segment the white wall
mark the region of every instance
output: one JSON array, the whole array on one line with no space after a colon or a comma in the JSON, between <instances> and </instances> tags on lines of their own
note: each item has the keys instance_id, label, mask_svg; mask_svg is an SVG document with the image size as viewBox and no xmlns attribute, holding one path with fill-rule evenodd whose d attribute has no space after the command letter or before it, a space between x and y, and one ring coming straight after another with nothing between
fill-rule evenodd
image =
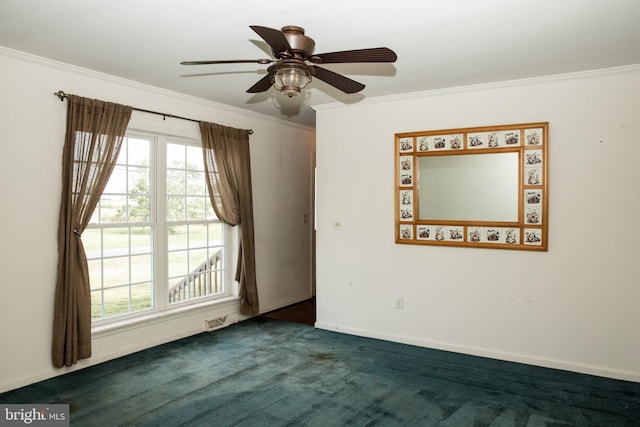
<instances>
[{"instance_id":1,"label":"white wall","mask_svg":"<svg viewBox=\"0 0 640 427\"><path fill-rule=\"evenodd\" d=\"M640 218L640 192L637 188L640 152L640 66L376 99L347 106L336 104L317 106L317 327L424 346L632 380L640 382L640 308L638 225ZM550 122L549 169L549 251L543 252L403 245L394 244L394 133L533 122ZM394 309L397 296L404 297L404 310ZM332 225L341 222L339 231Z\"/></svg>"},{"instance_id":2,"label":"white wall","mask_svg":"<svg viewBox=\"0 0 640 427\"><path fill-rule=\"evenodd\" d=\"M251 147L256 236L256 262L261 309L265 311L311 297L311 221L304 225L302 216L312 214L311 188L310 180L315 139L313 130L245 111L60 64L0 48L0 118L2 135L0 145L0 184L2 199L0 222L3 230L0 248L0 392L66 372L71 369L53 369L50 356L53 304L57 262L57 227L61 181L61 163L67 105L52 94L58 90L89 97L255 131L250 139ZM151 321L143 327L129 327L93 335L93 357L78 364L75 369L202 331L204 320L227 314L238 319L238 298L229 298L219 304ZM134 112L131 124L151 126L161 131L198 134L197 123Z\"/></svg>"}]
</instances>

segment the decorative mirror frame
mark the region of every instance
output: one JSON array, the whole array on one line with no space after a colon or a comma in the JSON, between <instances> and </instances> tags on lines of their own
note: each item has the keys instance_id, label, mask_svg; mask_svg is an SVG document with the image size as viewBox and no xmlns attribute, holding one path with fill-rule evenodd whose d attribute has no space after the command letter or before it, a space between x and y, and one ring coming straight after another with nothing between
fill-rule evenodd
<instances>
[{"instance_id":1,"label":"decorative mirror frame","mask_svg":"<svg viewBox=\"0 0 640 427\"><path fill-rule=\"evenodd\" d=\"M425 131L395 134L395 242L401 244L434 245L542 251L548 251L548 122ZM485 221L436 220L420 219L418 208L420 179L419 174L419 158L426 156L503 153L501 152L518 152L518 220L513 222Z\"/></svg>"}]
</instances>

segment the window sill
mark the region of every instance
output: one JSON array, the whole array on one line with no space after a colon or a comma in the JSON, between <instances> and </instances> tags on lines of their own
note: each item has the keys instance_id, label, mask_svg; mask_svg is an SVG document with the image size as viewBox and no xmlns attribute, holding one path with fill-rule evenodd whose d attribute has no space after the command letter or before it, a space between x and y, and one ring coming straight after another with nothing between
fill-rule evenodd
<instances>
[{"instance_id":1,"label":"window sill","mask_svg":"<svg viewBox=\"0 0 640 427\"><path fill-rule=\"evenodd\" d=\"M239 313L239 304L240 298L236 296L231 296L186 306L177 307L162 311L158 311L143 315L117 321L110 322L106 324L97 325L92 327L92 338L97 338L144 327L159 323L165 322L182 317L197 314L214 309L221 310L219 309L231 308L234 313Z\"/></svg>"}]
</instances>

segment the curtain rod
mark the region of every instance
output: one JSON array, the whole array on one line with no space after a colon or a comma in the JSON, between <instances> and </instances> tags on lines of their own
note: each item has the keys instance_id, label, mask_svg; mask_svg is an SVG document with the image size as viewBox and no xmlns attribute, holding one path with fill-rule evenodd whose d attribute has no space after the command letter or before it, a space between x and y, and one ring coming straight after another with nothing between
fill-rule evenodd
<instances>
[{"instance_id":1,"label":"curtain rod","mask_svg":"<svg viewBox=\"0 0 640 427\"><path fill-rule=\"evenodd\" d=\"M133 110L148 113L159 115L163 116L163 121L167 117L179 119L193 122L200 123L200 120L192 119L165 113L158 112L139 108L131 107ZM67 98L67 94L61 90L54 93L61 101ZM253 134L253 130L249 129L249 134Z\"/></svg>"}]
</instances>

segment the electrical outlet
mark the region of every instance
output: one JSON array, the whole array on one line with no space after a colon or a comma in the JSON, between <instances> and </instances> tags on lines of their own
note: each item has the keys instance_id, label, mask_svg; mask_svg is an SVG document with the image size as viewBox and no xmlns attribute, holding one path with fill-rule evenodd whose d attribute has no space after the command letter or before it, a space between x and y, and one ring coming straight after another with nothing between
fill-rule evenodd
<instances>
[{"instance_id":1,"label":"electrical outlet","mask_svg":"<svg viewBox=\"0 0 640 427\"><path fill-rule=\"evenodd\" d=\"M397 297L395 303L395 308L398 309L403 309L404 307L404 301L403 297Z\"/></svg>"}]
</instances>

